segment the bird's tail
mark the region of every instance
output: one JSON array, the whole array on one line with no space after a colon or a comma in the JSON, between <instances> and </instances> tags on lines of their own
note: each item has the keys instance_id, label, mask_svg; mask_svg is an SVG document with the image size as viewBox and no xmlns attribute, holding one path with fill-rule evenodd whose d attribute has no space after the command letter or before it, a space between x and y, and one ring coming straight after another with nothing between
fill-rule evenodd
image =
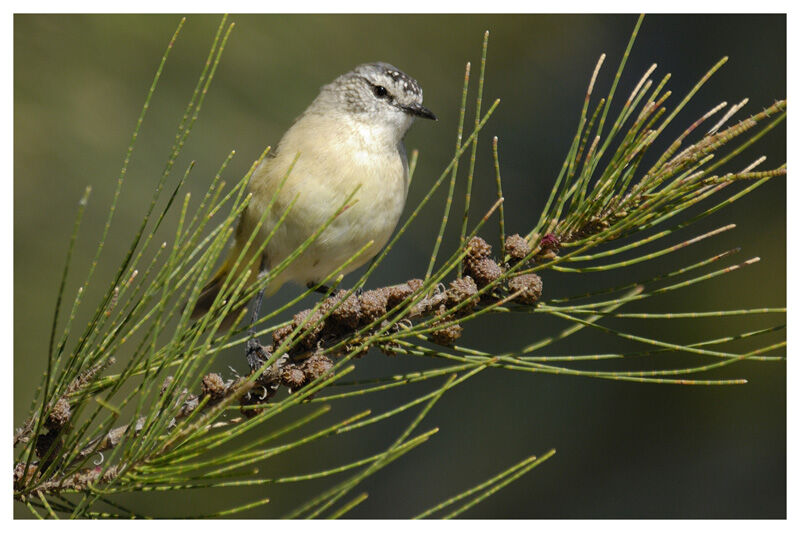
<instances>
[{"instance_id":1,"label":"bird's tail","mask_svg":"<svg viewBox=\"0 0 800 533\"><path fill-rule=\"evenodd\" d=\"M195 305L191 317L193 321L202 318L210 309L216 300L230 271L232 261L229 255L229 257L212 278L205 286L202 290ZM232 308L228 312L221 324L219 330L223 331L230 328L243 307L247 305L247 300L237 304ZM257 276L251 275L248 285L257 279Z\"/></svg>"},{"instance_id":2,"label":"bird's tail","mask_svg":"<svg viewBox=\"0 0 800 533\"><path fill-rule=\"evenodd\" d=\"M192 312L191 318L194 320L201 318L208 312L222 287L222 284L227 274L226 265L223 265L209 282L204 286Z\"/></svg>"}]
</instances>

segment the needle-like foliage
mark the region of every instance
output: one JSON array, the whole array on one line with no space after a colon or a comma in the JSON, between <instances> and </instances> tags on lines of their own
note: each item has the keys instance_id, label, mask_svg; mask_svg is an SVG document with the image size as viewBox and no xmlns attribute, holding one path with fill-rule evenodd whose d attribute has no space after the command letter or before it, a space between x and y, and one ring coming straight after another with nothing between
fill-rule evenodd
<instances>
[{"instance_id":1,"label":"needle-like foliage","mask_svg":"<svg viewBox=\"0 0 800 533\"><path fill-rule=\"evenodd\" d=\"M365 273L345 290L339 272L367 249L362 249L317 287L333 287L322 300L312 296L312 288L270 310L254 323L255 335L248 335L247 302L293 262L357 195L357 189L306 242L254 286L246 285L252 261L240 277L229 276L207 315L193 323L190 313L250 199L246 184L266 151L229 187L223 177L233 153L223 163L204 196L196 206L181 190L193 166L174 179L173 167L197 119L234 26L223 18L178 130L162 176L117 273L82 329L74 320L98 264L143 120L183 21L170 42L155 75L127 153L94 260L68 311L67 279L89 189L79 203L51 327L47 365L28 419L15 431L14 497L38 517L142 517L116 500L121 493L266 486L277 493L283 484L325 480L328 488L294 508L286 517L342 517L369 497L356 491L362 481L435 436L438 428L424 428L425 416L444 394L482 372L520 371L650 383L711 386L743 384L745 379L712 379L702 374L743 360L782 361L785 341L763 342L742 352L739 341L765 338L783 329L784 309L749 308L687 313L623 312L627 304L690 287L756 263L757 257L731 263L735 249L649 277L564 298L547 298L548 274L586 276L658 259L732 229L733 223L675 242L669 238L787 171L785 165L761 170L762 157L735 172L725 164L786 119L786 101L779 101L737 123L732 121L741 104L714 121L726 106L722 103L691 123L676 140L662 140L664 130L727 59L722 59L668 112L668 75L653 82L654 64L635 85L616 116L611 111L625 65L641 23L640 17L607 96L594 100L595 82L606 56L602 55L591 78L572 143L541 215L522 234L506 235L498 138L492 140L493 176L476 175L479 135L499 104L499 99L483 107L483 85L487 62L488 32L484 36L472 130L464 131L471 70L466 65L454 156ZM323 470L270 477L257 472L275 456L387 420L395 437L389 446L368 456ZM397 280L397 284L363 292L371 276L444 184L450 185L424 279ZM777 314L775 325L682 344L608 323L607 318L658 320L705 316L722 322L729 316ZM463 329L473 327L487 314L522 314L535 323L543 314L562 320L565 329L540 334L511 352L494 353L459 344ZM456 517L553 456L556 450L546 450L420 513L416 517ZM438 367L365 381L346 381L358 357L381 354L436 359ZM639 344L636 352L555 354L553 346L588 327ZM454 205L459 163L470 152L457 250L448 257L438 256ZM209 370L219 352L236 346L244 355L247 342L259 356L248 374L224 377ZM424 381L430 390L385 412L374 414L367 407L373 394ZM598 371L596 361L652 358L680 353L696 357L696 363ZM470 227L471 190L476 178L497 182L497 202ZM170 211L179 213L173 239L159 244L153 237ZM351 417L336 416L336 400L358 396L365 410ZM257 498L204 516L228 516L268 504L268 498ZM302 301L308 307L288 321L276 322L278 315ZM409 424L400 428L393 417L408 410L417 414ZM236 325L223 333L219 328L229 312L237 317ZM247 247L264 249L253 231ZM635 255L640 248L656 243L660 249ZM414 152L410 165L412 178L418 157ZM316 410L300 409L305 404L322 404ZM498 250L487 244L497 235Z\"/></svg>"}]
</instances>

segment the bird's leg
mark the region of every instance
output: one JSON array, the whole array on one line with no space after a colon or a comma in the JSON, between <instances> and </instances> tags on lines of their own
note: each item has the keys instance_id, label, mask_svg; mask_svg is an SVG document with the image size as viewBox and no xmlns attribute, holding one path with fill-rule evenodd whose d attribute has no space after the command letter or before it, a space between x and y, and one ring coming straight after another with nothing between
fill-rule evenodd
<instances>
[{"instance_id":1,"label":"bird's leg","mask_svg":"<svg viewBox=\"0 0 800 533\"><path fill-rule=\"evenodd\" d=\"M258 319L263 298L266 287L260 290L256 296L248 334L248 339L246 345L246 358L251 371L257 370L268 358L269 354L257 338L255 334L255 324ZM258 279L261 280L267 276L269 272L266 266L266 257L262 254Z\"/></svg>"}]
</instances>

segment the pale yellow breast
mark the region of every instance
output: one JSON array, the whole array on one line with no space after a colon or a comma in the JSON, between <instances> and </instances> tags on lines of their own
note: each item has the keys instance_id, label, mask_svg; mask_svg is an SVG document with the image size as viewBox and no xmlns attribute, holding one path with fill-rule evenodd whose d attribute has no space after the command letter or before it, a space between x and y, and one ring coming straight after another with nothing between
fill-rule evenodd
<instances>
[{"instance_id":1,"label":"pale yellow breast","mask_svg":"<svg viewBox=\"0 0 800 533\"><path fill-rule=\"evenodd\" d=\"M267 247L268 266L273 269L302 244L345 204L345 208L309 247L281 276L281 281L317 282L345 262L370 241L375 242L342 272L347 273L362 265L379 252L391 236L404 207L407 191L407 172L403 156L397 147L381 146L375 139L376 133L365 130L351 131L354 125L322 117L302 117L286 134L279 145L276 157L265 161L251 179L250 189L254 197L241 222L247 235L277 192L276 201L259 233L263 242L274 228L274 234ZM292 202L296 202L282 224L276 228L279 219ZM290 168L298 151L299 156L280 191L278 186ZM355 191L353 198L346 200Z\"/></svg>"}]
</instances>

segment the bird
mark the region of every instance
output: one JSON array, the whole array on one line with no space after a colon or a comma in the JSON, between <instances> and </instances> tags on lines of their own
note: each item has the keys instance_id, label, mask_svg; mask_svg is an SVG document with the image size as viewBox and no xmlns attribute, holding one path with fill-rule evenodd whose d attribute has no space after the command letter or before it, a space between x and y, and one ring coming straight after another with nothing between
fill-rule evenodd
<instances>
[{"instance_id":1,"label":"bird","mask_svg":"<svg viewBox=\"0 0 800 533\"><path fill-rule=\"evenodd\" d=\"M352 272L375 257L391 237L405 206L409 185L409 166L403 139L416 118L438 120L435 114L423 105L423 90L416 80L388 62L374 62L359 65L321 88L319 94L286 131L274 150L257 166L248 183L251 200L241 215L233 243L223 264L201 291L192 313L193 320L204 316L216 300L232 270L236 280L250 263L249 285L268 274L306 241L347 203L318 237L282 271L274 273L258 300L256 308L260 307L261 297L273 295L286 281L311 287L319 284L368 244L367 249L340 271L340 275ZM236 268L235 264L262 217L264 221ZM231 309L219 328L224 331L232 325L236 309ZM269 237L269 241L259 259L253 256Z\"/></svg>"}]
</instances>

